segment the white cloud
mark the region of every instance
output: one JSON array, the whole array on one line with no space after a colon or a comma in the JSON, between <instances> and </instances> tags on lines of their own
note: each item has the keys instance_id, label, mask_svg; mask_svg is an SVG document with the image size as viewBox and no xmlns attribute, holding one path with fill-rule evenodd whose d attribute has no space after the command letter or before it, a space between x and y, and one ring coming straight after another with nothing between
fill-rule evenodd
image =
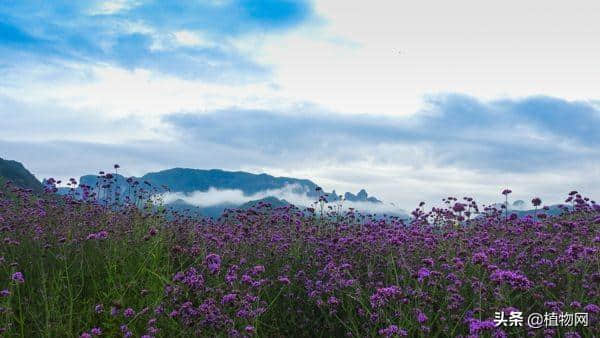
<instances>
[{"instance_id":1,"label":"white cloud","mask_svg":"<svg viewBox=\"0 0 600 338\"><path fill-rule=\"evenodd\" d=\"M248 195L244 194L241 190L233 189L226 189L220 190L213 187L209 188L208 191L195 191L191 193L175 192L170 192L162 194L163 199L165 203L171 203L179 199L196 206L204 207L227 204L241 205L249 201L262 199L271 196L286 200L292 203L300 205L307 206L314 202L307 196L304 188L298 185L287 185L280 189L274 189L261 191L257 193Z\"/></svg>"},{"instance_id":2,"label":"white cloud","mask_svg":"<svg viewBox=\"0 0 600 338\"><path fill-rule=\"evenodd\" d=\"M210 110L235 106L253 107L258 109L273 105L271 98L273 90L267 85L263 83L233 86L181 79L173 76L159 75L147 69L138 69L130 71L110 66L98 66L93 68L94 80L87 83L78 83L66 84L52 91L44 93L40 88L36 93L43 97L59 100L65 104L74 108L101 109L107 114L114 116L133 114L140 116L158 116L179 111L197 111Z\"/></svg>"},{"instance_id":3,"label":"white cloud","mask_svg":"<svg viewBox=\"0 0 600 338\"><path fill-rule=\"evenodd\" d=\"M96 8L92 9L90 14L95 15L109 15L117 13L134 7L139 5L139 1L127 0L112 0L108 1L101 1Z\"/></svg>"},{"instance_id":4,"label":"white cloud","mask_svg":"<svg viewBox=\"0 0 600 338\"><path fill-rule=\"evenodd\" d=\"M195 46L193 47L202 46L209 47L215 45L208 38L204 37L199 33L186 30L182 30L174 33L175 40L180 44L184 46Z\"/></svg>"},{"instance_id":5,"label":"white cloud","mask_svg":"<svg viewBox=\"0 0 600 338\"><path fill-rule=\"evenodd\" d=\"M230 205L239 206L250 201L263 199L267 197L275 197L286 201L300 207L317 207L318 205L314 198L308 196L305 188L298 185L287 185L280 189L273 189L261 191L257 193L248 195L244 194L241 190L233 189L215 189L213 186L206 191L195 191L191 193L173 192L164 193L160 195L164 203L171 203L178 200L182 200L191 205L202 207L208 207L220 205ZM378 203L344 201L342 203L334 202L326 204L336 208L339 204L345 210L352 208L359 211L374 213L388 213L393 212L398 214L405 213L403 210L389 203Z\"/></svg>"}]
</instances>

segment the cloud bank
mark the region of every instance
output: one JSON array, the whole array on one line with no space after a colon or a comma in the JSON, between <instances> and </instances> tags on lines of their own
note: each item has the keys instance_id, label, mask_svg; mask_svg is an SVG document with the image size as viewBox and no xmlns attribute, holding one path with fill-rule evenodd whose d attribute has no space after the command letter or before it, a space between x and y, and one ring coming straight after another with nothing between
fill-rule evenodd
<instances>
[{"instance_id":1,"label":"cloud bank","mask_svg":"<svg viewBox=\"0 0 600 338\"><path fill-rule=\"evenodd\" d=\"M206 191L195 191L191 193L175 192L164 193L160 195L164 203L168 204L181 200L189 204L200 207L209 207L223 205L228 205L239 206L251 201L263 199L267 197L275 197L279 199L284 200L299 207L317 207L315 199L308 196L305 187L298 185L287 185L280 189L272 189L266 190L253 194L244 194L241 190L233 189L216 189L211 187ZM327 204L337 210L338 206L342 206L342 210L346 211L350 208L363 212L383 214L383 213L406 214L404 210L388 203L376 203L345 201L343 202L332 202Z\"/></svg>"},{"instance_id":2,"label":"cloud bank","mask_svg":"<svg viewBox=\"0 0 600 338\"><path fill-rule=\"evenodd\" d=\"M485 101L461 94L429 96L426 105L418 112L408 116L346 115L328 112L313 106L302 107L287 111L249 110L235 108L202 112L181 112L163 116L153 138L119 140L118 134L126 136L136 126L125 120L112 120L90 124L74 119L73 125L60 120L69 113L56 108L54 118L38 116L43 125L31 125L34 136L24 141L21 126L25 122L22 116L3 112L0 133L14 136L15 140L0 140L3 156L23 161L40 178L51 176L67 177L96 172L117 161L131 176L173 167L216 168L254 172L311 179L328 190L355 191L364 188L385 201L410 209L423 200L433 203L448 195L469 195L487 202L497 202L501 188L508 186L515 191L514 198L527 201L538 195L547 203L559 203L564 192L574 189L594 196L600 194L600 184L597 179L600 174L600 111L596 103L584 101L572 101L543 96ZM106 133L113 130L117 135L104 135L105 142L86 141L82 136ZM73 140L57 141L59 135L70 135Z\"/></svg>"},{"instance_id":3,"label":"cloud bank","mask_svg":"<svg viewBox=\"0 0 600 338\"><path fill-rule=\"evenodd\" d=\"M450 94L428 97L426 106L418 114L396 117L369 115L343 115L309 110L289 113L269 111L229 109L203 113L176 113L164 117L163 121L172 127L173 133L183 135L182 142L208 142L247 151L254 151L282 161L299 161L307 157L315 161L346 163L356 161L409 164L418 167L430 164L438 166L452 166L473 170L493 172L531 172L560 167L570 167L576 161L597 163L594 157L600 155L600 110L589 102L569 101L544 96L484 101L466 95Z\"/></svg>"},{"instance_id":4,"label":"cloud bank","mask_svg":"<svg viewBox=\"0 0 600 338\"><path fill-rule=\"evenodd\" d=\"M39 176L75 176L96 171L117 161L133 175L174 167L219 168L227 170L242 170L313 179L328 190L353 191L365 188L378 197L407 209L411 208L421 200L438 201L447 194L467 194L496 202L498 191L505 185L522 194L516 197L527 201L537 194L543 198L560 196L567 190L574 189L600 195L600 185L595 183L600 172L600 110L596 104L584 101L571 101L542 96L486 101L458 93L428 97L427 105L411 116L341 115L309 107L284 112L263 110L228 109L204 112L175 113L162 117L157 138L99 143L75 140L69 141L46 140L57 135L90 135L114 130L120 135L129 135L126 131L136 127L125 120L87 124L75 118L72 125L60 120L60 110L56 109L55 119L47 118L43 128L32 124L34 137L27 141L21 139L0 141L5 157L22 160ZM24 117L4 112L1 134L17 136ZM48 159L48 154L53 154L59 161Z\"/></svg>"}]
</instances>

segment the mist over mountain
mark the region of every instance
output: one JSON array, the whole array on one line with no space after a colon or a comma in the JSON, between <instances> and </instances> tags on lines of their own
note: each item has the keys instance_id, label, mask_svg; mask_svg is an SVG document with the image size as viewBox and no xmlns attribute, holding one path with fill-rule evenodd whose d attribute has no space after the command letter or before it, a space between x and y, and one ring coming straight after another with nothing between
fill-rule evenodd
<instances>
[{"instance_id":1,"label":"mist over mountain","mask_svg":"<svg viewBox=\"0 0 600 338\"><path fill-rule=\"evenodd\" d=\"M60 194L81 195L81 186L87 186L101 198L108 194L115 196L117 191L122 198L132 197L131 185L136 182L143 187L152 187L152 194L160 199L172 210L193 212L212 217L218 217L226 208L249 208L261 202L277 206L292 204L302 207L314 205L322 197L328 202L342 202L348 207L367 212L395 215L406 215L404 211L390 204L386 204L375 197L369 196L364 188L355 194L347 192L340 196L335 190L326 193L312 180L287 177L277 177L263 173L257 174L240 171L228 171L217 169L204 170L204 169L175 168L156 172L148 173L140 177L127 178L117 173L110 174L111 179L106 179L105 175L85 175L80 178L78 187L73 189L62 187L58 189Z\"/></svg>"},{"instance_id":2,"label":"mist over mountain","mask_svg":"<svg viewBox=\"0 0 600 338\"><path fill-rule=\"evenodd\" d=\"M521 200L517 200L512 203L512 208L519 210L523 210L527 208L525 201Z\"/></svg>"},{"instance_id":3,"label":"mist over mountain","mask_svg":"<svg viewBox=\"0 0 600 338\"><path fill-rule=\"evenodd\" d=\"M567 205L556 204L550 205L543 207L534 208L533 204L526 202L522 200L515 200L513 203L509 201L509 205L508 212L517 214L518 217L533 216L543 213L547 215L559 215L563 212L563 208L572 209L572 206ZM503 210L504 202L497 202L488 206L493 207L499 210Z\"/></svg>"},{"instance_id":4,"label":"mist over mountain","mask_svg":"<svg viewBox=\"0 0 600 338\"><path fill-rule=\"evenodd\" d=\"M195 216L218 217L227 209L248 209L264 203L275 207L285 206L291 204L301 207L314 207L318 205L318 200L321 196L330 204L342 205L346 210L350 208L367 213L407 217L407 212L391 203L386 203L368 194L364 188L355 194L346 192L340 195L334 190L328 193L323 191L317 184L310 180L287 177L275 177L264 173L256 174L240 171L228 171L217 169L208 170L183 168L175 168L146 174L140 177L126 177L117 173L111 173L108 180L105 174L99 175L83 175L78 182L69 187L57 187L57 193L61 195L71 195L77 198L81 198L85 186L100 199L120 195L120 202L125 201L125 197L133 198L138 186L145 188L149 194L161 200L169 210ZM16 186L38 192L42 191L46 180L40 182L19 162L0 158L0 182L9 180ZM542 212L540 207L536 212L531 204L520 199L509 203L509 212L514 213L521 217ZM557 215L563 212L560 205L550 205L543 212L550 215ZM504 203L499 202L490 205L500 209Z\"/></svg>"}]
</instances>

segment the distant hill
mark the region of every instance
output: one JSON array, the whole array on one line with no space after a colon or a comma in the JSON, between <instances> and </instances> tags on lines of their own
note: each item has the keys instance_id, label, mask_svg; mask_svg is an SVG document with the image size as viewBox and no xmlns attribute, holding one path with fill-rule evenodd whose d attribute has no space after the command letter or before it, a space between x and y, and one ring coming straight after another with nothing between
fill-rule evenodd
<instances>
[{"instance_id":1,"label":"distant hill","mask_svg":"<svg viewBox=\"0 0 600 338\"><path fill-rule=\"evenodd\" d=\"M527 207L526 203L522 200L517 200L513 202L512 207L513 209L522 210L526 209Z\"/></svg>"},{"instance_id":2,"label":"distant hill","mask_svg":"<svg viewBox=\"0 0 600 338\"><path fill-rule=\"evenodd\" d=\"M528 215L534 216L537 214L544 214L552 216L560 215L564 210L558 205L553 205L547 206L548 210L544 210L541 206L536 210L530 205L521 200L518 200L511 204L509 202L509 213L515 213L520 217L524 217ZM490 205L490 207L494 207L499 210L503 210L502 207L505 204L500 202ZM565 205L568 209L572 209L570 205Z\"/></svg>"},{"instance_id":3,"label":"distant hill","mask_svg":"<svg viewBox=\"0 0 600 338\"><path fill-rule=\"evenodd\" d=\"M152 187L154 193L170 192L186 194L209 191L209 189L224 190L240 190L244 196L252 196L256 194L267 194L266 197L240 204L228 203L199 207L192 205L181 198L168 204L168 208L172 210L183 211L193 210L206 216L217 217L227 208L246 208L256 205L261 201L269 203L275 207L290 204L278 196L269 196L268 191L275 191L284 189L288 193L301 195L315 201L324 195L328 202L338 201L341 197L334 191L328 193L321 190L318 185L310 180L287 177L277 177L266 174L256 174L240 171L228 171L217 169L208 170L184 168L175 168L146 174L140 177L132 177L131 181L138 181L141 186ZM79 184L89 186L101 196L106 196L107 192L113 196L118 189L121 197L130 195L128 188L127 178L121 175L112 174L114 182L109 190L101 188L106 184L105 180L97 175L85 175L80 178ZM368 204L383 204L376 198L368 195L368 193L362 188L356 195L348 192L343 195L344 199L353 202L364 202ZM58 194L79 194L82 189L58 188Z\"/></svg>"},{"instance_id":4,"label":"distant hill","mask_svg":"<svg viewBox=\"0 0 600 338\"><path fill-rule=\"evenodd\" d=\"M273 208L281 207L289 205L289 203L283 199L279 199L275 197L267 197L262 199L250 201L238 207L241 209L248 209L256 207L260 205L261 204L268 204Z\"/></svg>"},{"instance_id":5,"label":"distant hill","mask_svg":"<svg viewBox=\"0 0 600 338\"><path fill-rule=\"evenodd\" d=\"M557 205L550 205L552 206L548 206L548 210L544 210L540 208L536 209L538 210L533 209L525 210L515 210L509 211L516 213L519 217L523 217L527 215L535 216L537 214L541 214L543 213L547 215L556 216L561 214L564 210ZM566 205L567 209L572 209L570 206Z\"/></svg>"},{"instance_id":6,"label":"distant hill","mask_svg":"<svg viewBox=\"0 0 600 338\"><path fill-rule=\"evenodd\" d=\"M266 174L255 174L239 171L234 172L217 169L206 170L183 168L175 168L144 175L139 179L148 181L157 186L167 185L171 191L182 192L207 191L211 187L219 189L235 189L240 190L245 194L250 195L267 190L280 189L288 185L297 185L304 188L310 193L314 193L317 186L315 183L309 180L285 177L276 177Z\"/></svg>"},{"instance_id":7,"label":"distant hill","mask_svg":"<svg viewBox=\"0 0 600 338\"><path fill-rule=\"evenodd\" d=\"M22 188L31 189L37 192L41 192L43 189L41 182L37 180L33 174L32 174L19 162L11 160L7 160L0 158L0 178L10 181L17 186Z\"/></svg>"},{"instance_id":8,"label":"distant hill","mask_svg":"<svg viewBox=\"0 0 600 338\"><path fill-rule=\"evenodd\" d=\"M214 215L209 215L198 207L188 204L182 200L177 200L165 206L169 211L173 211L182 214L199 217L206 216L211 217Z\"/></svg>"},{"instance_id":9,"label":"distant hill","mask_svg":"<svg viewBox=\"0 0 600 338\"><path fill-rule=\"evenodd\" d=\"M355 202L364 202L381 203L381 201L374 197L369 197L367 193L364 189L362 189L355 195L349 192L346 192L344 196L345 200Z\"/></svg>"}]
</instances>

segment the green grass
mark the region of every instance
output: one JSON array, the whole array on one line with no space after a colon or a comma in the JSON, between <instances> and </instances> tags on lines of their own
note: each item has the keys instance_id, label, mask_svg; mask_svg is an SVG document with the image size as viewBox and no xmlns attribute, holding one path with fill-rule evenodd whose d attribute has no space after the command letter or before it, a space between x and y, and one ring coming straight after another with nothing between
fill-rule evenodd
<instances>
[{"instance_id":1,"label":"green grass","mask_svg":"<svg viewBox=\"0 0 600 338\"><path fill-rule=\"evenodd\" d=\"M5 263L0 264L0 276L9 276L16 271L22 271L26 280L25 284L10 283L11 296L0 300L4 302L3 307L11 310L0 317L8 331L5 334L29 337L37 336L52 337L64 336L73 337L95 326L118 328L117 319L108 315L111 304L121 304L138 309L149 307L150 311L163 300L163 287L176 270L171 261L166 241L160 234L145 241L142 236L148 226L147 221L138 223L134 228L139 233L131 238L112 238L105 240L93 240L82 243L66 244L45 249L38 241L25 239L18 245L7 245L3 251ZM145 325L134 318L127 323L132 328L144 329ZM103 304L105 311L101 314L94 313L95 304ZM118 335L117 330L104 333L109 336ZM143 289L147 290L146 296L140 295ZM18 263L14 267L11 263Z\"/></svg>"}]
</instances>

